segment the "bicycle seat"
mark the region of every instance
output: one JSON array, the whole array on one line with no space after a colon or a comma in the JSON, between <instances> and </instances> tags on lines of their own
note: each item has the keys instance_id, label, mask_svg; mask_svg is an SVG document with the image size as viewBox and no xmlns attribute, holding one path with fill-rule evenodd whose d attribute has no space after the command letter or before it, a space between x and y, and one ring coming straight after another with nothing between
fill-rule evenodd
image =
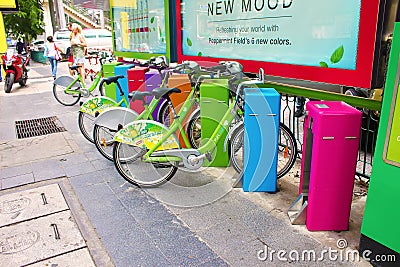
<instances>
[{"instance_id":1,"label":"bicycle seat","mask_svg":"<svg viewBox=\"0 0 400 267\"><path fill-rule=\"evenodd\" d=\"M71 65L69 68L72 70L77 70L81 67L83 66L80 65Z\"/></svg>"},{"instance_id":2,"label":"bicycle seat","mask_svg":"<svg viewBox=\"0 0 400 267\"><path fill-rule=\"evenodd\" d=\"M180 93L181 91L180 89L176 88L157 88L153 90L152 93L156 99L158 99L162 97L165 98L169 97L170 94L175 93Z\"/></svg>"},{"instance_id":3,"label":"bicycle seat","mask_svg":"<svg viewBox=\"0 0 400 267\"><path fill-rule=\"evenodd\" d=\"M145 96L150 96L153 94L150 92L144 91L146 92L138 91L134 91L128 94L128 98L132 99L132 101L137 100L143 100Z\"/></svg>"},{"instance_id":4,"label":"bicycle seat","mask_svg":"<svg viewBox=\"0 0 400 267\"><path fill-rule=\"evenodd\" d=\"M103 78L103 81L108 85L112 83L118 82L117 81L118 79L123 78L125 77L122 75L117 75L119 76L114 76Z\"/></svg>"}]
</instances>

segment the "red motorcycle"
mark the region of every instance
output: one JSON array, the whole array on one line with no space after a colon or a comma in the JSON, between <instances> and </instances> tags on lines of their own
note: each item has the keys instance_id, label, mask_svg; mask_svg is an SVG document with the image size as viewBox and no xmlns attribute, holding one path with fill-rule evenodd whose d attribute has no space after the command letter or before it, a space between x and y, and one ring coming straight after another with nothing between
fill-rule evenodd
<instances>
[{"instance_id":1,"label":"red motorcycle","mask_svg":"<svg viewBox=\"0 0 400 267\"><path fill-rule=\"evenodd\" d=\"M5 72L5 80L4 89L6 93L10 93L11 90L14 83L18 83L22 86L25 86L28 78L28 71L26 67L29 63L30 58L28 54L26 53L20 55L16 53L12 50L7 50L7 52L1 56L3 68Z\"/></svg>"}]
</instances>

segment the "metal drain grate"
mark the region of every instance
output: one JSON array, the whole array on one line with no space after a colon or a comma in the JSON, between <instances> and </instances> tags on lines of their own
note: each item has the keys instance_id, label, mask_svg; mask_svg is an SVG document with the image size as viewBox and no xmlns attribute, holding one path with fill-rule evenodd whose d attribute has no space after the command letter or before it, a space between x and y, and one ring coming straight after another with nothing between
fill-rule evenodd
<instances>
[{"instance_id":1,"label":"metal drain grate","mask_svg":"<svg viewBox=\"0 0 400 267\"><path fill-rule=\"evenodd\" d=\"M45 135L60 132L66 131L59 120L56 116L51 116L53 117L49 117L27 120L15 121L16 131L16 135L18 139L20 139L32 137Z\"/></svg>"}]
</instances>

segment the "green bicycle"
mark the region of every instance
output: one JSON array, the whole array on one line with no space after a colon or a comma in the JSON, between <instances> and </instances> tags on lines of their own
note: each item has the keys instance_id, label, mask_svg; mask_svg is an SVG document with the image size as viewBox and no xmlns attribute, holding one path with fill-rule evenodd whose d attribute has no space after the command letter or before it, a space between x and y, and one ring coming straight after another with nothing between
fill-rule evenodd
<instances>
[{"instance_id":1,"label":"green bicycle","mask_svg":"<svg viewBox=\"0 0 400 267\"><path fill-rule=\"evenodd\" d=\"M151 92L139 92L137 91L129 95L132 101L138 100L143 102L144 110L139 115L134 111L127 108L117 107L111 108L100 114L93 123L93 137L94 143L99 152L107 159L113 161L113 153L114 135L123 127L129 123L136 120L150 120L157 121L164 125L169 125L171 111L173 107L169 97L172 93L179 93L181 90L174 88L166 88L168 77L175 72L179 72L187 66L183 65L179 65L174 68L166 70L161 86L155 89ZM148 105L144 99L144 97L153 97ZM154 115L154 112L159 105L158 113ZM192 136L196 133L186 133L190 136ZM193 127L193 131L198 130Z\"/></svg>"},{"instance_id":2,"label":"green bicycle","mask_svg":"<svg viewBox=\"0 0 400 267\"><path fill-rule=\"evenodd\" d=\"M129 100L127 95L125 95L120 84L118 80L125 77L120 75L104 78L102 79L99 85L99 88L104 88L104 83L108 85L114 83L122 99L118 102L108 97L104 96L97 96L89 99L82 104L79 111L78 120L79 129L85 138L92 143L94 143L93 131L94 125L94 121L104 112L112 108L117 107L121 107L120 111L121 110L126 110L128 111L121 114L115 113L111 116L124 116L135 117L139 114L128 108L124 109L122 106L129 107ZM153 58L149 60L142 63L142 65L150 66L154 67L166 65L163 57L158 58ZM127 114L127 112L132 113L134 114ZM136 99L132 99L133 101Z\"/></svg>"},{"instance_id":3,"label":"green bicycle","mask_svg":"<svg viewBox=\"0 0 400 267\"><path fill-rule=\"evenodd\" d=\"M210 138L204 141L200 147L196 149L181 148L175 136L175 131L183 129L182 122L185 117L193 105L197 100L193 89L177 115L173 110L174 119L169 128L151 121L143 120L136 121L127 125L115 135L114 140L113 158L116 169L124 179L133 184L143 187L153 187L161 185L171 179L175 174L179 165L188 171L193 171L200 170L204 163L211 162L215 154L215 145L219 142L224 131L229 131L230 126L237 116L239 110L243 109L243 100L240 91L245 86L250 86L254 84L263 83L263 74L259 80L242 82L237 88L235 101L232 101ZM291 141L285 149L285 153L291 157L286 164L292 166L296 158L297 154L294 137L291 134ZM224 142L228 145L230 159L238 157L234 155L242 150L243 143L240 138L236 138L238 142L230 143L230 141ZM188 139L184 138L184 143L189 143Z\"/></svg>"},{"instance_id":4,"label":"green bicycle","mask_svg":"<svg viewBox=\"0 0 400 267\"><path fill-rule=\"evenodd\" d=\"M73 72L77 73L75 78L68 75L64 75L59 77L54 81L53 86L53 94L56 100L63 105L67 106L71 106L75 105L79 101L81 97L89 97L92 93L98 86L103 76L103 70L102 66L104 61L106 60L106 56L102 55L100 59L100 63L101 67L100 69L94 78L92 85L88 88L87 88L83 79L80 74L79 69L84 66L80 66L74 65L69 67ZM99 88L100 95L105 95L105 88L103 87ZM86 58L94 57L98 57L98 55L92 56Z\"/></svg>"},{"instance_id":5,"label":"green bicycle","mask_svg":"<svg viewBox=\"0 0 400 267\"><path fill-rule=\"evenodd\" d=\"M119 107L123 105L129 106L129 102L127 97L124 93L118 81L121 78L125 77L121 75L119 76L115 76L104 78L101 81L99 87L103 88L104 84L116 83L121 95L121 101L117 102L110 98L105 96L97 96L89 99L82 104L79 111L78 118L78 125L80 130L82 134L86 139L92 143L94 142L92 135L92 131L95 119L101 114L107 110L114 107Z\"/></svg>"}]
</instances>

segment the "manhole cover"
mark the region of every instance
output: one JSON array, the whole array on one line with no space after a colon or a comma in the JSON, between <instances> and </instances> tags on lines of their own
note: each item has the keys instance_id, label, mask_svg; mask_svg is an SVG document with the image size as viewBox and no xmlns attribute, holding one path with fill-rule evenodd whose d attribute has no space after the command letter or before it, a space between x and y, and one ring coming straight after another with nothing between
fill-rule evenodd
<instances>
[{"instance_id":1,"label":"manhole cover","mask_svg":"<svg viewBox=\"0 0 400 267\"><path fill-rule=\"evenodd\" d=\"M16 131L16 135L18 139L20 139L38 136L61 132L67 131L66 130L56 116L51 116L53 117L49 117L27 120L15 121Z\"/></svg>"}]
</instances>

